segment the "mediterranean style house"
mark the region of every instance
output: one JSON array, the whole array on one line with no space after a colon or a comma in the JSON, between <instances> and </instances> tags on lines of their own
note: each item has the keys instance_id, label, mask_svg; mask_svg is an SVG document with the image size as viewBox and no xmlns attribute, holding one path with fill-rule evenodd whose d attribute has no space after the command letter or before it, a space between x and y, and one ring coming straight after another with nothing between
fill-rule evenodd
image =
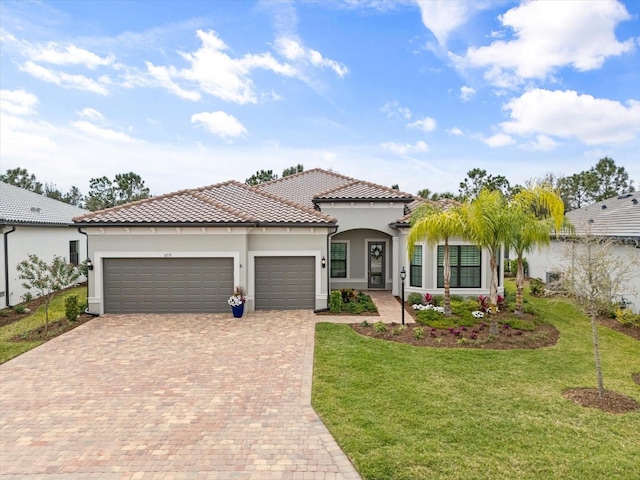
<instances>
[{"instance_id":1,"label":"mediterranean style house","mask_svg":"<svg viewBox=\"0 0 640 480\"><path fill-rule=\"evenodd\" d=\"M406 270L405 292L442 293L442 246L418 245L411 259L407 256L406 240L411 211L426 200L400 191L320 169L313 169L252 187L233 180L210 186L167 194L80 216L73 220L79 230L88 236L88 255L94 268L89 273L89 311L93 314L147 312L229 312L227 301L236 285L246 288L248 309L326 309L330 290L342 288L387 290L399 296L403 285L401 270ZM488 295L490 277L488 253L467 242L455 239L451 242L452 292L464 295Z\"/></svg>"},{"instance_id":2,"label":"mediterranean style house","mask_svg":"<svg viewBox=\"0 0 640 480\"><path fill-rule=\"evenodd\" d=\"M86 237L78 232L72 221L73 217L87 213L87 211L24 189L0 181L0 231L1 235L0 254L0 308L13 306L21 303L28 292L23 286L23 281L18 278L17 265L31 254L35 254L41 259L48 263L57 255L78 266L87 256ZM85 281L83 277L78 281Z\"/></svg>"}]
</instances>

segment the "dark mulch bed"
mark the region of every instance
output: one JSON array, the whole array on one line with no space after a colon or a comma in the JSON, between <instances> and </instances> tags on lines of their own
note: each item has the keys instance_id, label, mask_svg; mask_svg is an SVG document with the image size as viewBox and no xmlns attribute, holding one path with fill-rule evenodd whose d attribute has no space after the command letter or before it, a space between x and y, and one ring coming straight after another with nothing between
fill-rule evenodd
<instances>
[{"instance_id":1,"label":"dark mulch bed","mask_svg":"<svg viewBox=\"0 0 640 480\"><path fill-rule=\"evenodd\" d=\"M360 323L350 325L356 332L362 335L380 339L424 347L463 348L498 349L535 349L555 345L559 337L559 332L554 326L545 324L539 326L533 331L524 331L511 328L500 328L497 336L490 336L488 325L453 329L437 329L417 324L406 325L404 329L400 324L394 323L386 325L386 332L377 332L372 323L368 326L364 326ZM414 332L415 328L421 328L423 332L423 338L417 339Z\"/></svg>"},{"instance_id":2,"label":"dark mulch bed","mask_svg":"<svg viewBox=\"0 0 640 480\"><path fill-rule=\"evenodd\" d=\"M592 408L596 408L609 413L626 413L640 409L640 403L633 399L618 393L609 391L605 391L601 397L597 389L585 388L575 388L566 390L562 393L565 397L582 406Z\"/></svg>"},{"instance_id":3,"label":"dark mulch bed","mask_svg":"<svg viewBox=\"0 0 640 480\"><path fill-rule=\"evenodd\" d=\"M11 324L24 318L35 312L38 308L46 303L46 299L44 297L40 297L21 304L24 307L29 311L22 313L18 313L12 308L3 308L0 312L0 327ZM56 296L64 293L70 289L76 288L76 286L72 286L57 293Z\"/></svg>"},{"instance_id":4,"label":"dark mulch bed","mask_svg":"<svg viewBox=\"0 0 640 480\"><path fill-rule=\"evenodd\" d=\"M84 313L79 315L75 321L70 321L66 318L61 320L49 323L48 329L46 337L44 331L44 326L38 328L13 337L8 341L15 342L48 341L55 337L67 332L87 322L95 317Z\"/></svg>"},{"instance_id":5,"label":"dark mulch bed","mask_svg":"<svg viewBox=\"0 0 640 480\"><path fill-rule=\"evenodd\" d=\"M375 316L379 316L379 312L364 312L356 314L347 311L343 311L338 313L332 313L332 312L328 310L326 311L320 311L316 312L316 315L327 316L350 316L354 317Z\"/></svg>"},{"instance_id":6,"label":"dark mulch bed","mask_svg":"<svg viewBox=\"0 0 640 480\"><path fill-rule=\"evenodd\" d=\"M613 318L598 317L598 321L600 324L631 337L635 339L640 341L640 328L634 326L621 324L620 322Z\"/></svg>"}]
</instances>

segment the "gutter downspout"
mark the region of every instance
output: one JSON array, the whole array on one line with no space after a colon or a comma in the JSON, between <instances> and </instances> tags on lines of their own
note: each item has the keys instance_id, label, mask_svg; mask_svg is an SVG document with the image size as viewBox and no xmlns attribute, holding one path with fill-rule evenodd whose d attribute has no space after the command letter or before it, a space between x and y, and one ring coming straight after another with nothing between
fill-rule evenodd
<instances>
[{"instance_id":1,"label":"gutter downspout","mask_svg":"<svg viewBox=\"0 0 640 480\"><path fill-rule=\"evenodd\" d=\"M5 273L4 271L5 279L5 299L6 307L10 307L9 296L9 272L8 257L9 259L8 250L8 235L16 230L14 225L11 231L3 232L4 238L4 259Z\"/></svg>"},{"instance_id":2,"label":"gutter downspout","mask_svg":"<svg viewBox=\"0 0 640 480\"><path fill-rule=\"evenodd\" d=\"M83 313L96 317L100 315L89 312L89 302L88 304L89 296L89 272L87 269L87 286L86 303L87 307ZM86 240L86 255L88 259L89 253L89 240L88 235L86 232L82 231L82 227L78 227L77 229L78 233L79 233L85 236Z\"/></svg>"},{"instance_id":3,"label":"gutter downspout","mask_svg":"<svg viewBox=\"0 0 640 480\"><path fill-rule=\"evenodd\" d=\"M324 312L329 310L330 294L330 258L326 261L328 261L327 284L327 305L325 308L319 309L314 310L314 313ZM328 232L327 237L327 256L330 257L330 238L338 232L339 226L334 226L332 232Z\"/></svg>"}]
</instances>

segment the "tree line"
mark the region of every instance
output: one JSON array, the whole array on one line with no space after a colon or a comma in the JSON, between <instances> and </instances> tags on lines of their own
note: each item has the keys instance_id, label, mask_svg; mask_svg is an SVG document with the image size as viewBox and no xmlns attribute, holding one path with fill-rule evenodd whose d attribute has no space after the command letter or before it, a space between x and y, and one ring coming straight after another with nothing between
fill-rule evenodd
<instances>
[{"instance_id":1,"label":"tree line","mask_svg":"<svg viewBox=\"0 0 640 480\"><path fill-rule=\"evenodd\" d=\"M545 185L559 193L566 211L572 210L625 193L635 191L633 183L624 167L616 165L614 160L609 157L604 157L598 161L596 165L587 170L567 176L548 173L541 178L535 178L528 181L524 186L516 184L513 187L505 176L488 174L486 170L477 168L468 171L466 176L459 186L458 194L448 192L438 193L426 188L418 192L418 196L432 200L447 198L455 199L462 202L467 202L476 198L483 189L498 190L507 197L512 197L521 191L534 185Z\"/></svg>"},{"instance_id":2,"label":"tree line","mask_svg":"<svg viewBox=\"0 0 640 480\"><path fill-rule=\"evenodd\" d=\"M105 176L90 179L89 190L86 196L82 194L78 187L74 186L67 192L62 192L54 183L40 183L34 174L30 174L25 168L18 168L7 170L5 174L0 175L0 181L64 202L77 207L95 211L150 197L150 190L146 187L143 179L137 174L133 172L116 174L113 180Z\"/></svg>"}]
</instances>

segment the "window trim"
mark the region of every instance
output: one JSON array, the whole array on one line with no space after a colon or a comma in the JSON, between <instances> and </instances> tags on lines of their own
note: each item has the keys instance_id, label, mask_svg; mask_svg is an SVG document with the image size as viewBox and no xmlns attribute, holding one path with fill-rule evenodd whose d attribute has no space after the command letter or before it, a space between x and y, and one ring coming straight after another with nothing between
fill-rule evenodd
<instances>
[{"instance_id":1,"label":"window trim","mask_svg":"<svg viewBox=\"0 0 640 480\"><path fill-rule=\"evenodd\" d=\"M329 254L329 275L331 279L344 279L349 278L349 266L350 246L350 242L347 240L339 240L331 241L331 246ZM334 260L332 258L332 250L334 244L345 244L345 260L335 260L338 261L344 261L344 268L345 276L333 276L333 269L332 265Z\"/></svg>"},{"instance_id":2,"label":"window trim","mask_svg":"<svg viewBox=\"0 0 640 480\"><path fill-rule=\"evenodd\" d=\"M80 240L69 240L69 263L75 266L80 266Z\"/></svg>"},{"instance_id":3,"label":"window trim","mask_svg":"<svg viewBox=\"0 0 640 480\"><path fill-rule=\"evenodd\" d=\"M449 252L450 257L454 251L458 251L457 255L458 265L451 265L451 289L477 289L482 288L483 254L483 248L470 244L457 244L455 245L449 245ZM478 258L479 261L477 266L475 265L471 266L467 265L463 266L459 265L461 256L461 247L472 247L477 249L479 253ZM477 277L478 281L478 285L461 285L462 281L462 267L477 269L478 273ZM437 288L444 288L444 276L442 272L443 281L440 284L440 272L444 270L444 266L439 264L439 252L441 248L444 249L443 243L436 246L436 284ZM454 283L454 274L456 280Z\"/></svg>"},{"instance_id":4,"label":"window trim","mask_svg":"<svg viewBox=\"0 0 640 480\"><path fill-rule=\"evenodd\" d=\"M409 286L413 287L422 288L424 281L423 282L424 266L424 249L422 244L415 244L414 247L414 254L409 260L410 269L409 272ZM420 249L420 264L414 264L415 254L418 248ZM415 284L414 282L414 273L414 269L420 268L418 280Z\"/></svg>"}]
</instances>

